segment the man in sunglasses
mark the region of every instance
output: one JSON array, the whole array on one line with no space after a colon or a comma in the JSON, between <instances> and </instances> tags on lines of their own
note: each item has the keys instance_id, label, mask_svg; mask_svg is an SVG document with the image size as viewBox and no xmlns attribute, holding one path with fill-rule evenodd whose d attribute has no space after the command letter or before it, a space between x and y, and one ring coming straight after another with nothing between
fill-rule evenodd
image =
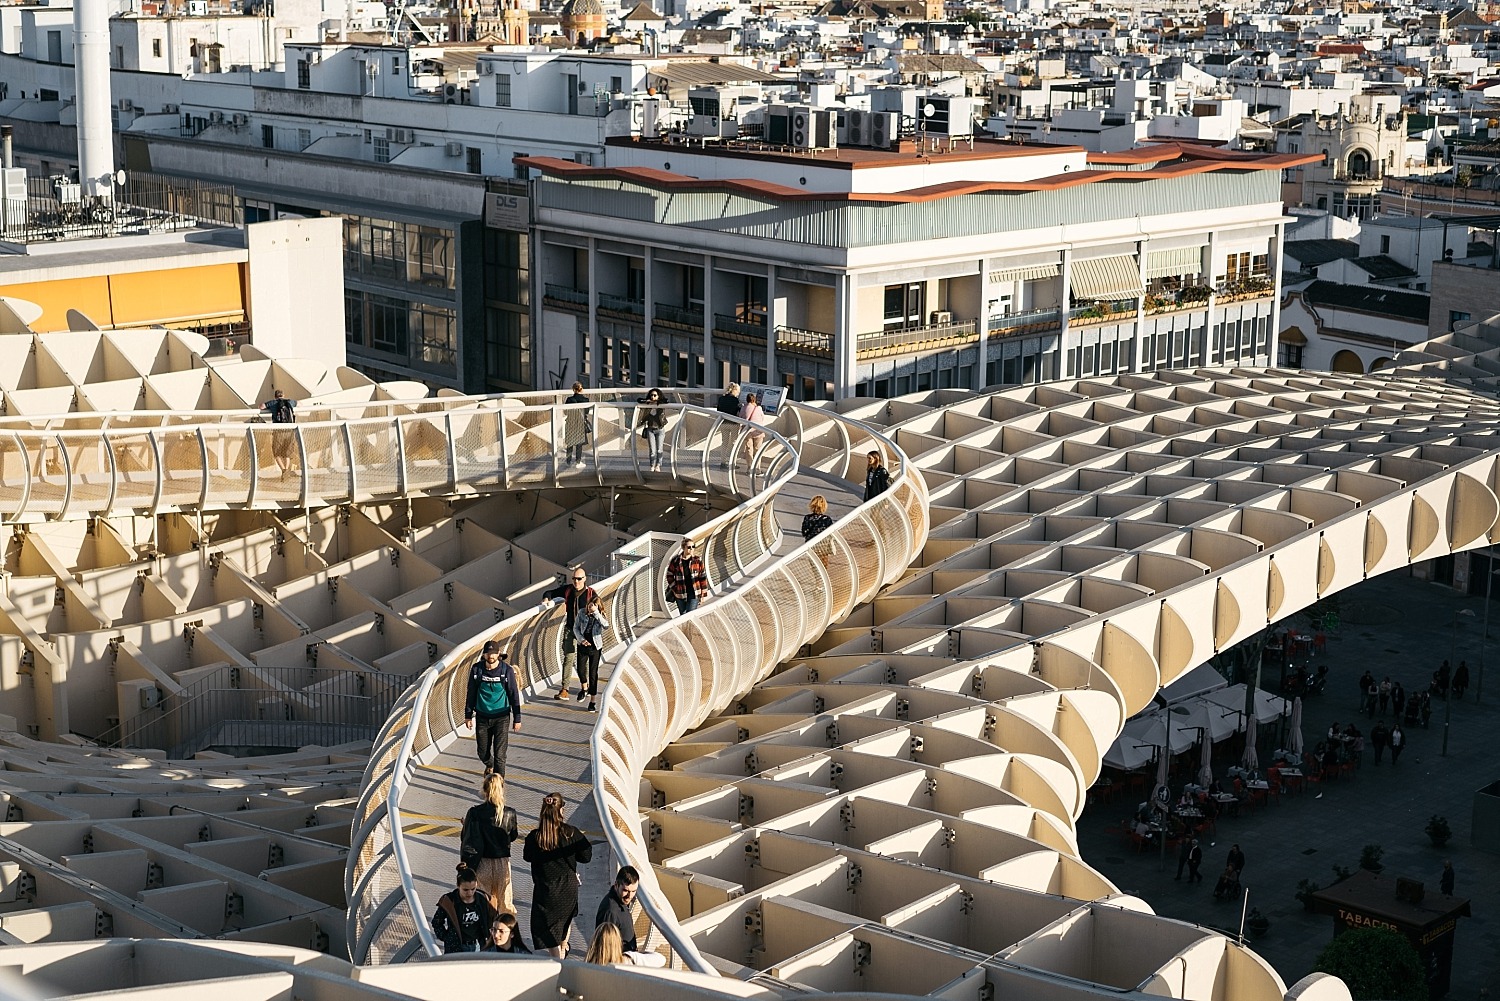
<instances>
[{"instance_id":1,"label":"man in sunglasses","mask_svg":"<svg viewBox=\"0 0 1500 1001\"><path fill-rule=\"evenodd\" d=\"M587 583L587 574L581 565L570 569L569 580L543 593L542 608L547 609L560 600L564 603L566 616L562 637L562 663L559 689L553 699L566 700L570 698L568 688L570 680L576 673L576 640L572 628L579 611L588 607L597 594ZM578 698L583 699L584 691L581 677Z\"/></svg>"}]
</instances>

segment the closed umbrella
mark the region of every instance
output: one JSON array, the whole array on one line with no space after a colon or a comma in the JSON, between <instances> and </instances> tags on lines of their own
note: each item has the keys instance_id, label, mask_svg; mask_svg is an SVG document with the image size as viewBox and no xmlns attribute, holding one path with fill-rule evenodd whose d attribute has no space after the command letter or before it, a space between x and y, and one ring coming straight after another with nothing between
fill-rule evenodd
<instances>
[{"instance_id":1,"label":"closed umbrella","mask_svg":"<svg viewBox=\"0 0 1500 1001\"><path fill-rule=\"evenodd\" d=\"M1254 772L1259 769L1258 753L1256 747L1258 724L1253 715L1247 718L1245 750L1242 759L1242 766Z\"/></svg>"},{"instance_id":2,"label":"closed umbrella","mask_svg":"<svg viewBox=\"0 0 1500 1001\"><path fill-rule=\"evenodd\" d=\"M1169 747L1162 747L1159 754L1156 784L1153 794L1155 806L1164 810L1170 802L1170 792L1168 787L1169 767L1171 752Z\"/></svg>"},{"instance_id":3,"label":"closed umbrella","mask_svg":"<svg viewBox=\"0 0 1500 1001\"><path fill-rule=\"evenodd\" d=\"M1199 784L1206 788L1212 785L1214 780L1211 760L1212 756L1212 742L1206 730L1201 740L1201 762L1197 777Z\"/></svg>"},{"instance_id":4,"label":"closed umbrella","mask_svg":"<svg viewBox=\"0 0 1500 1001\"><path fill-rule=\"evenodd\" d=\"M1302 697L1295 697L1292 703L1288 749L1300 758L1304 750L1304 741L1302 731Z\"/></svg>"}]
</instances>

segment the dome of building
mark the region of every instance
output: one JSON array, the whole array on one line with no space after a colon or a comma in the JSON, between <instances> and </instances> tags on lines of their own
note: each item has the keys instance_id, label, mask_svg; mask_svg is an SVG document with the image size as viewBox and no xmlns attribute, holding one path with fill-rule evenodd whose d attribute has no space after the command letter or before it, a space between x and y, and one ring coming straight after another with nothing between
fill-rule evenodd
<instances>
[{"instance_id":1,"label":"dome of building","mask_svg":"<svg viewBox=\"0 0 1500 1001\"><path fill-rule=\"evenodd\" d=\"M606 27L606 16L601 0L567 0L559 14L559 24L563 34L571 40L584 41L600 37L604 34Z\"/></svg>"}]
</instances>

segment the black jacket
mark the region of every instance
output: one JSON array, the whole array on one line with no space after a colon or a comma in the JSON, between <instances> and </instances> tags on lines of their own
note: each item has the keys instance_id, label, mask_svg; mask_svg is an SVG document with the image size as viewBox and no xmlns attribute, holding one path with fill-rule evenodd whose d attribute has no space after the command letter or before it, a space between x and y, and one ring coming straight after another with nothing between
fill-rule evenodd
<instances>
[{"instance_id":1,"label":"black jacket","mask_svg":"<svg viewBox=\"0 0 1500 1001\"><path fill-rule=\"evenodd\" d=\"M474 946L488 939L490 926L496 916L496 911L488 896L482 889L477 890L472 904L463 904L456 889L444 895L440 900L431 922L433 930L443 944L445 952L454 952L464 950L466 946Z\"/></svg>"},{"instance_id":2,"label":"black jacket","mask_svg":"<svg viewBox=\"0 0 1500 1001\"><path fill-rule=\"evenodd\" d=\"M729 416L733 416L737 417L740 413L741 405L740 396L725 392L719 399L716 405L716 409L720 412Z\"/></svg>"},{"instance_id":3,"label":"black jacket","mask_svg":"<svg viewBox=\"0 0 1500 1001\"><path fill-rule=\"evenodd\" d=\"M615 925L620 933L623 951L628 952L638 951L636 934L633 920L630 910L620 899L612 885L608 892L601 902L597 911L595 929L607 922Z\"/></svg>"},{"instance_id":4,"label":"black jacket","mask_svg":"<svg viewBox=\"0 0 1500 1001\"><path fill-rule=\"evenodd\" d=\"M460 843L462 856L493 859L510 858L513 841L519 840L516 811L509 806L505 807L499 824L494 823L494 808L488 801L469 808L462 825Z\"/></svg>"}]
</instances>

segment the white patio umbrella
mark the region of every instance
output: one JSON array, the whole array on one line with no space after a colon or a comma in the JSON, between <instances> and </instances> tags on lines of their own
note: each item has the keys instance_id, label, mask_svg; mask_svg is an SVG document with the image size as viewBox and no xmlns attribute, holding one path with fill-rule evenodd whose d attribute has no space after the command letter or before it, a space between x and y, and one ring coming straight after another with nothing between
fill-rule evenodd
<instances>
[{"instance_id":1,"label":"white patio umbrella","mask_svg":"<svg viewBox=\"0 0 1500 1001\"><path fill-rule=\"evenodd\" d=\"M1304 740L1302 732L1302 697L1295 697L1292 703L1288 749L1299 756L1304 752Z\"/></svg>"},{"instance_id":2,"label":"white patio umbrella","mask_svg":"<svg viewBox=\"0 0 1500 1001\"><path fill-rule=\"evenodd\" d=\"M1200 767L1197 775L1198 783L1206 788L1212 785L1214 779L1212 765L1212 741L1209 734L1205 731L1201 740L1201 758Z\"/></svg>"},{"instance_id":3,"label":"white patio umbrella","mask_svg":"<svg viewBox=\"0 0 1500 1001\"><path fill-rule=\"evenodd\" d=\"M1170 759L1171 755L1170 748L1162 747L1159 754L1156 783L1153 793L1153 804L1165 811L1171 800L1168 784Z\"/></svg>"},{"instance_id":4,"label":"white patio umbrella","mask_svg":"<svg viewBox=\"0 0 1500 1001\"><path fill-rule=\"evenodd\" d=\"M1256 746L1258 724L1252 715L1247 719L1245 748L1242 758L1242 766L1255 772L1259 767L1258 754Z\"/></svg>"}]
</instances>

